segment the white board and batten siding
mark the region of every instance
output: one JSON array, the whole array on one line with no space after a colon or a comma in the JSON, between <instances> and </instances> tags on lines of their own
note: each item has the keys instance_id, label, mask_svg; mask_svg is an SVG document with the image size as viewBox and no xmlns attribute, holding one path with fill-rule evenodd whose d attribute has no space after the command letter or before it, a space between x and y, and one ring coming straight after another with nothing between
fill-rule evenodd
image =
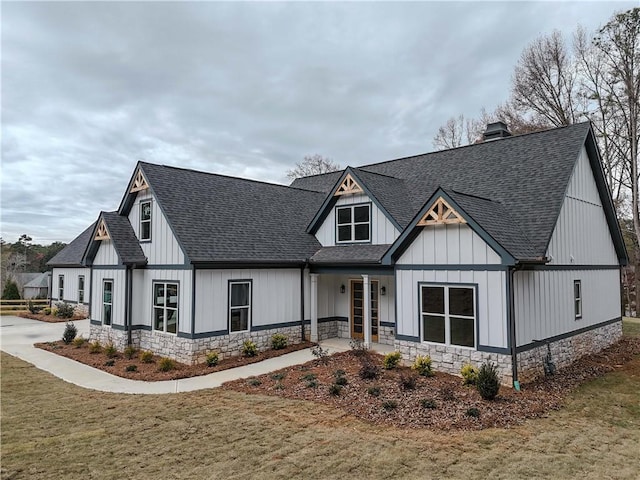
<instances>
[{"instance_id":1,"label":"white board and batten siding","mask_svg":"<svg viewBox=\"0 0 640 480\"><path fill-rule=\"evenodd\" d=\"M195 333L228 330L228 310L229 280L252 280L251 322L253 326L264 326L299 321L301 312L300 307L300 269L236 269L232 270L196 270L196 294ZM307 306L305 311L308 316L309 311Z\"/></svg>"},{"instance_id":2,"label":"white board and batten siding","mask_svg":"<svg viewBox=\"0 0 640 480\"><path fill-rule=\"evenodd\" d=\"M575 166L558 219L557 223L549 244L547 255L551 259L550 264L561 265L618 265L618 260L600 197L589 162L587 150L583 147Z\"/></svg>"},{"instance_id":3,"label":"white board and batten siding","mask_svg":"<svg viewBox=\"0 0 640 480\"><path fill-rule=\"evenodd\" d=\"M93 261L93 266L112 266L117 265L120 263L118 255L113 243L111 240L101 240L97 251Z\"/></svg>"},{"instance_id":4,"label":"white board and batten siding","mask_svg":"<svg viewBox=\"0 0 640 480\"><path fill-rule=\"evenodd\" d=\"M84 303L89 303L90 299L90 288L91 274L89 268L61 268L53 268L51 280L52 289L50 295L53 302L64 300L69 303L78 303L78 296L79 276L84 276ZM64 299L59 299L59 276L64 274Z\"/></svg>"},{"instance_id":5,"label":"white board and batten siding","mask_svg":"<svg viewBox=\"0 0 640 480\"><path fill-rule=\"evenodd\" d=\"M393 243L400 234L393 224L369 197L365 194L357 194L355 195L345 195L340 197L337 201L335 206L329 213L321 225L316 232L315 236L322 246L327 247L336 245L336 207L364 203L371 203L371 244L377 244L381 245Z\"/></svg>"},{"instance_id":6,"label":"white board and batten siding","mask_svg":"<svg viewBox=\"0 0 640 480\"><path fill-rule=\"evenodd\" d=\"M151 241L144 241L140 243L142 249L148 260L148 265L171 265L184 264L185 260L184 254L165 217L158 203L153 197L148 189L143 191L138 192L133 206L129 214L128 218L137 238L140 238L140 203L150 200L152 208L151 235Z\"/></svg>"},{"instance_id":7,"label":"white board and batten siding","mask_svg":"<svg viewBox=\"0 0 640 480\"><path fill-rule=\"evenodd\" d=\"M178 323L178 332L191 333L192 305L192 270L184 269L180 270L160 269L134 269L132 273L132 293L135 300L132 304L132 325L152 327L153 309L153 282L177 282L179 286L178 295L179 312Z\"/></svg>"},{"instance_id":8,"label":"white board and batten siding","mask_svg":"<svg viewBox=\"0 0 640 480\"><path fill-rule=\"evenodd\" d=\"M103 288L104 280L112 280L112 316L111 314L112 325L119 325L124 326L125 310L125 280L126 270L122 269L99 269L93 268L93 281L91 297L91 319L98 321L103 322Z\"/></svg>"},{"instance_id":9,"label":"white board and batten siding","mask_svg":"<svg viewBox=\"0 0 640 480\"><path fill-rule=\"evenodd\" d=\"M535 340L543 340L548 338L595 325L619 317L621 313L620 302L620 283L619 272L616 268L609 270L571 270L549 271L518 271L514 273L514 310L516 321L516 340L518 346L529 344ZM582 318L576 320L574 306L574 280L580 280L582 292Z\"/></svg>"},{"instance_id":10,"label":"white board and batten siding","mask_svg":"<svg viewBox=\"0 0 640 480\"><path fill-rule=\"evenodd\" d=\"M476 314L479 326L476 335L476 345L506 348L508 344L507 313L506 270L466 270L455 265L501 265L501 258L488 244L467 225L463 224L426 226L397 261L397 265L405 265L407 269L396 269L397 334L416 338L421 336L421 313L419 284L423 283L476 285ZM429 269L430 265L451 265L451 269L443 270Z\"/></svg>"}]
</instances>

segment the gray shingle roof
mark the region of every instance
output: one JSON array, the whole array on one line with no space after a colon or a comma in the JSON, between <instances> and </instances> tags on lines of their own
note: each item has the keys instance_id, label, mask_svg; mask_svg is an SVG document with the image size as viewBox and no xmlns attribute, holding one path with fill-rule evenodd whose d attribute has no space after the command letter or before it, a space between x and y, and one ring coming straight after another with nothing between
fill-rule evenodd
<instances>
[{"instance_id":1,"label":"gray shingle roof","mask_svg":"<svg viewBox=\"0 0 640 480\"><path fill-rule=\"evenodd\" d=\"M330 247L324 247L317 251L310 259L310 263L317 264L370 264L379 263L382 257L391 245L368 245L342 245Z\"/></svg>"},{"instance_id":2,"label":"gray shingle roof","mask_svg":"<svg viewBox=\"0 0 640 480\"><path fill-rule=\"evenodd\" d=\"M112 241L117 252L121 262L126 265L130 264L139 265L143 265L147 263L147 259L143 252L135 233L127 217L119 215L118 212L102 212L101 215L105 222Z\"/></svg>"},{"instance_id":3,"label":"gray shingle roof","mask_svg":"<svg viewBox=\"0 0 640 480\"><path fill-rule=\"evenodd\" d=\"M26 288L45 288L49 286L49 277L51 276L51 272L45 272L40 274L30 281L23 286Z\"/></svg>"},{"instance_id":4,"label":"gray shingle roof","mask_svg":"<svg viewBox=\"0 0 640 480\"><path fill-rule=\"evenodd\" d=\"M325 193L329 193L344 171L337 171L329 173L309 176L295 179L290 185L291 187Z\"/></svg>"},{"instance_id":5,"label":"gray shingle roof","mask_svg":"<svg viewBox=\"0 0 640 480\"><path fill-rule=\"evenodd\" d=\"M193 262L265 262L300 263L311 257L321 247L314 236L305 233L306 226L324 200L325 195L317 192L237 178L141 162L140 165L160 206L165 214L189 260Z\"/></svg>"},{"instance_id":6,"label":"gray shingle roof","mask_svg":"<svg viewBox=\"0 0 640 480\"><path fill-rule=\"evenodd\" d=\"M83 267L83 257L91 240L95 226L95 222L85 230L59 252L50 260L46 264L55 267Z\"/></svg>"}]
</instances>

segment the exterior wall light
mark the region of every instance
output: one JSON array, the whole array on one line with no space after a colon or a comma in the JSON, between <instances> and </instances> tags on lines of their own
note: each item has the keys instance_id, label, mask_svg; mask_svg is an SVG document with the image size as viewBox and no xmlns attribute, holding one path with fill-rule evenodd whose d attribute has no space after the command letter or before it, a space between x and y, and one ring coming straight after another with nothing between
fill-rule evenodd
<instances>
[{"instance_id":1,"label":"exterior wall light","mask_svg":"<svg viewBox=\"0 0 640 480\"><path fill-rule=\"evenodd\" d=\"M346 289L345 285L343 283L340 287L340 293L343 294L345 293Z\"/></svg>"},{"instance_id":2,"label":"exterior wall light","mask_svg":"<svg viewBox=\"0 0 640 480\"><path fill-rule=\"evenodd\" d=\"M384 286L383 286L380 288L380 292L382 296L386 295L386 287Z\"/></svg>"}]
</instances>

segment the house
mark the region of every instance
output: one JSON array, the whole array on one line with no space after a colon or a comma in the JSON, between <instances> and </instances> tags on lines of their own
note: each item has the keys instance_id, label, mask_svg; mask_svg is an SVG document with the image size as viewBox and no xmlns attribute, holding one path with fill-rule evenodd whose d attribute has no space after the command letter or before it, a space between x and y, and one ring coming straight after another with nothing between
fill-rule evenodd
<instances>
[{"instance_id":1,"label":"house","mask_svg":"<svg viewBox=\"0 0 640 480\"><path fill-rule=\"evenodd\" d=\"M44 299L49 298L49 286L51 278L51 272L45 272L40 274L30 281L24 285L23 294L23 299Z\"/></svg>"},{"instance_id":2,"label":"house","mask_svg":"<svg viewBox=\"0 0 640 480\"><path fill-rule=\"evenodd\" d=\"M91 337L123 346L131 344L186 362L200 361L207 352L215 349L225 355L238 354L245 338L266 349L272 333L285 333L292 342L340 337L393 345L409 363L418 355L430 355L436 369L457 373L464 363L496 362L504 381L530 379L552 363L558 367L615 342L621 337L620 269L628 260L591 126L586 123L512 137L502 122L488 125L483 143L297 179L289 187L143 162L138 162L117 211L100 213L94 225L60 253L54 269L54 293L59 289L58 299L74 300L74 277L89 277Z\"/></svg>"}]
</instances>

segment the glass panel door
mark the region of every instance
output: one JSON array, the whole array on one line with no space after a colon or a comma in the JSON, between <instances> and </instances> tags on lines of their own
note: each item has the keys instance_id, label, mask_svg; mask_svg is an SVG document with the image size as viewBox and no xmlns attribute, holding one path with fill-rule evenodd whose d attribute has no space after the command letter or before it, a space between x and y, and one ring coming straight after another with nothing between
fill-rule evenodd
<instances>
[{"instance_id":1,"label":"glass panel door","mask_svg":"<svg viewBox=\"0 0 640 480\"><path fill-rule=\"evenodd\" d=\"M357 339L364 340L364 307L363 303L364 297L364 288L363 281L359 280L351 280L351 337ZM371 326L371 340L377 343L379 332L379 296L378 281L371 281L370 286L370 304Z\"/></svg>"}]
</instances>

